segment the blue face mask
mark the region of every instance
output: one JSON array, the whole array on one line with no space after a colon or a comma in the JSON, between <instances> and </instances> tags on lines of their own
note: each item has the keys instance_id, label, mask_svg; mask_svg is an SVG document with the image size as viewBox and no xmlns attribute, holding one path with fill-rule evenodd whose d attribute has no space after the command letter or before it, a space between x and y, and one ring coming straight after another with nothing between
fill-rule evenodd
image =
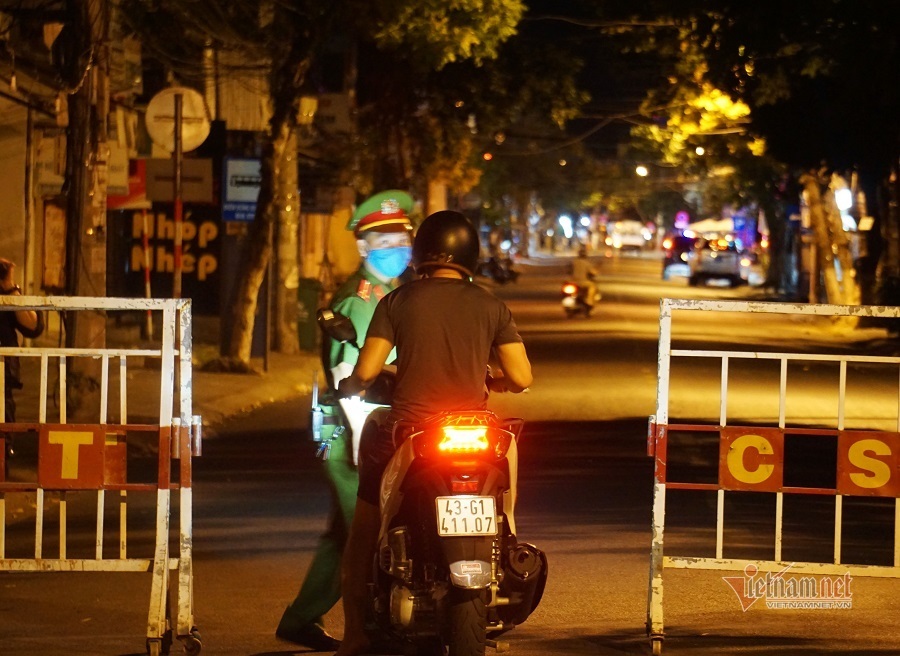
<instances>
[{"instance_id":1,"label":"blue face mask","mask_svg":"<svg viewBox=\"0 0 900 656\"><path fill-rule=\"evenodd\" d=\"M398 276L403 273L410 261L411 257L411 247L405 246L401 247L386 248L370 251L367 256L367 262L380 273L389 278L393 278Z\"/></svg>"}]
</instances>

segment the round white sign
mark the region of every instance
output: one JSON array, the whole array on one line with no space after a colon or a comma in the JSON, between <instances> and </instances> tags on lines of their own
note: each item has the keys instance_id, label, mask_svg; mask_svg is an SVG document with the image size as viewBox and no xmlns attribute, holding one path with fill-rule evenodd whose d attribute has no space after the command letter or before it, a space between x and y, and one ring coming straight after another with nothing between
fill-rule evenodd
<instances>
[{"instance_id":1,"label":"round white sign","mask_svg":"<svg viewBox=\"0 0 900 656\"><path fill-rule=\"evenodd\" d=\"M149 135L154 143L170 152L175 150L175 97L180 94L182 98L182 152L188 152L200 146L206 139L210 131L210 125L204 100L201 94L193 89L185 87L170 87L159 92L151 99L146 112L146 125Z\"/></svg>"}]
</instances>

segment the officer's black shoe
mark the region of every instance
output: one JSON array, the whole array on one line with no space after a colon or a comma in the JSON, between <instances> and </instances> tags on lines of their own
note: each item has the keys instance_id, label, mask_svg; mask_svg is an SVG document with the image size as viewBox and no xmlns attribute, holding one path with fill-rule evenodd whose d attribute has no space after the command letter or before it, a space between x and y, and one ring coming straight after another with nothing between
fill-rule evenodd
<instances>
[{"instance_id":1,"label":"officer's black shoe","mask_svg":"<svg viewBox=\"0 0 900 656\"><path fill-rule=\"evenodd\" d=\"M316 624L309 624L298 629L290 630L286 630L279 627L276 631L276 637L282 640L290 642L311 649L316 652L321 652L336 651L340 645L340 641L336 639L325 631L322 627Z\"/></svg>"}]
</instances>

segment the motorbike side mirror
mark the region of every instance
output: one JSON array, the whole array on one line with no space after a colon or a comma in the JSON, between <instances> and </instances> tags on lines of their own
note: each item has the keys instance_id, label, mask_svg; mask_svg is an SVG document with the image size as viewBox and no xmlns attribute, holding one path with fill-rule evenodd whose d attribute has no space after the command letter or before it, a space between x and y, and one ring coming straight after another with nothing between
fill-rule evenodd
<instances>
[{"instance_id":1,"label":"motorbike side mirror","mask_svg":"<svg viewBox=\"0 0 900 656\"><path fill-rule=\"evenodd\" d=\"M349 318L330 309L325 308L317 310L317 323L323 333L335 340L341 342L355 342L357 338L356 330Z\"/></svg>"}]
</instances>

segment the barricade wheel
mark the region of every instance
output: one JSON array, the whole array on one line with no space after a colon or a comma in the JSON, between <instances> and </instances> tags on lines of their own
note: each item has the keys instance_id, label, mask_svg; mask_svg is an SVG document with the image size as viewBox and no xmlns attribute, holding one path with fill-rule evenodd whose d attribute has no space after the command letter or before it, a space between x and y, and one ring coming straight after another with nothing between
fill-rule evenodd
<instances>
[{"instance_id":1,"label":"barricade wheel","mask_svg":"<svg viewBox=\"0 0 900 656\"><path fill-rule=\"evenodd\" d=\"M653 656L661 656L663 652L663 642L662 638L653 638L651 641L652 648L652 652Z\"/></svg>"},{"instance_id":2,"label":"barricade wheel","mask_svg":"<svg viewBox=\"0 0 900 656\"><path fill-rule=\"evenodd\" d=\"M188 635L179 637L183 645L184 653L190 656L195 656L201 653L202 645L201 636L199 630L195 627L193 627Z\"/></svg>"}]
</instances>

